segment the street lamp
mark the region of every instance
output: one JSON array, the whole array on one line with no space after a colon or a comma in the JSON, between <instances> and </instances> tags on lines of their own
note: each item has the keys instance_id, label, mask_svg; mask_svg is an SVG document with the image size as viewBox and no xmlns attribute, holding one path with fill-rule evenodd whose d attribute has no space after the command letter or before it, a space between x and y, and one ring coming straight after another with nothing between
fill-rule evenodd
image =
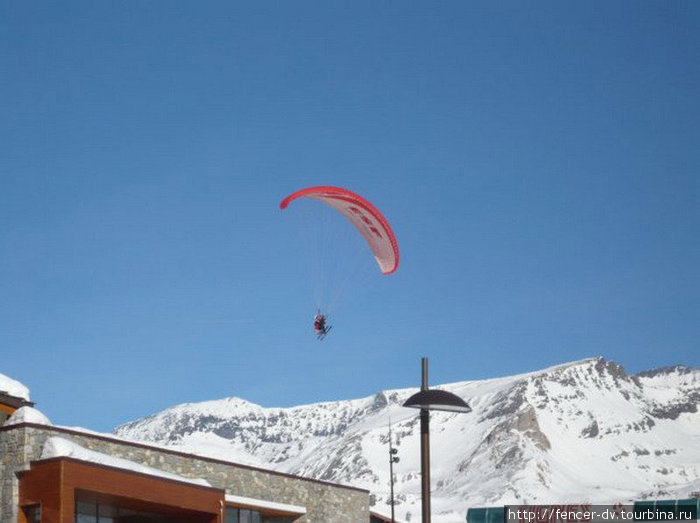
<instances>
[{"instance_id":1,"label":"street lamp","mask_svg":"<svg viewBox=\"0 0 700 523\"><path fill-rule=\"evenodd\" d=\"M429 390L428 385L428 358L422 358L422 382L420 391L407 399L403 406L420 409L421 443L421 468L422 490L422 523L430 523L431 519L430 502L430 455L429 432L429 410L438 410L452 412L468 413L472 410L467 403L456 395L443 390Z\"/></svg>"}]
</instances>

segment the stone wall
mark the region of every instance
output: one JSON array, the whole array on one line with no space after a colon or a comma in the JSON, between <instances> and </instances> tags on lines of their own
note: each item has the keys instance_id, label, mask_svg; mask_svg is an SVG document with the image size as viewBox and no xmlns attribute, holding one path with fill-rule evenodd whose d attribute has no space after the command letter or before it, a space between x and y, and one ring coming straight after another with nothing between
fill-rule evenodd
<instances>
[{"instance_id":1,"label":"stone wall","mask_svg":"<svg viewBox=\"0 0 700 523\"><path fill-rule=\"evenodd\" d=\"M13 430L0 432L0 523L17 522L19 496L18 483L15 472L28 468L29 460L26 447L24 443L26 438L26 429L19 427Z\"/></svg>"},{"instance_id":2,"label":"stone wall","mask_svg":"<svg viewBox=\"0 0 700 523\"><path fill-rule=\"evenodd\" d=\"M204 478L216 487L223 488L230 494L306 507L308 513L295 521L301 523L367 523L369 519L369 493L363 490L235 464L218 460L198 457L157 447L131 443L107 437L54 427L25 424L0 429L0 450L2 457L2 467L0 471L0 522L16 523L18 493L17 482L14 472L28 467L28 461L39 459L46 438L56 436L68 439L86 448L190 478Z\"/></svg>"}]
</instances>

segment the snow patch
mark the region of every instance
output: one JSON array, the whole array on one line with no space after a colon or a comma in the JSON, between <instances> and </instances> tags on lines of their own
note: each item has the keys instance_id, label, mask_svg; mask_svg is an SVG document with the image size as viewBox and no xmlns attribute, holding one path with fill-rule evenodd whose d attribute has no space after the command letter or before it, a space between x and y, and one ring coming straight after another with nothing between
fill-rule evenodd
<instances>
[{"instance_id":1,"label":"snow patch","mask_svg":"<svg viewBox=\"0 0 700 523\"><path fill-rule=\"evenodd\" d=\"M293 505L257 499L234 495L226 494L225 499L226 502L234 505L241 505L261 509L268 509L285 511L300 515L306 514L306 508L302 506Z\"/></svg>"},{"instance_id":2,"label":"snow patch","mask_svg":"<svg viewBox=\"0 0 700 523\"><path fill-rule=\"evenodd\" d=\"M189 478L181 476L143 465L126 459L119 458L95 451L87 449L73 442L63 438L57 437L51 437L45 443L43 449L41 459L47 459L61 457L67 457L87 462L104 465L112 467L172 480L209 487L212 485L207 481L200 478Z\"/></svg>"},{"instance_id":3,"label":"snow patch","mask_svg":"<svg viewBox=\"0 0 700 523\"><path fill-rule=\"evenodd\" d=\"M8 395L20 398L26 401L30 401L29 389L21 383L3 374L0 374L0 393L4 393Z\"/></svg>"},{"instance_id":4,"label":"snow patch","mask_svg":"<svg viewBox=\"0 0 700 523\"><path fill-rule=\"evenodd\" d=\"M40 411L32 407L25 406L16 410L4 424L4 426L16 425L23 423L31 423L41 425L52 426L51 421Z\"/></svg>"}]
</instances>

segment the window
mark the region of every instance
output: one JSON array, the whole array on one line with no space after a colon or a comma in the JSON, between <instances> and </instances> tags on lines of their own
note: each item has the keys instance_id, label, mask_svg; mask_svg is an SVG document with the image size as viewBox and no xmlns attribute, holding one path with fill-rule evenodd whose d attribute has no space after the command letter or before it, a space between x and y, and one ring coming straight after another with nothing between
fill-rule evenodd
<instances>
[{"instance_id":1,"label":"window","mask_svg":"<svg viewBox=\"0 0 700 523\"><path fill-rule=\"evenodd\" d=\"M33 505L30 505L23 508L23 510L27 519L28 523L41 523L41 506L37 504Z\"/></svg>"},{"instance_id":2,"label":"window","mask_svg":"<svg viewBox=\"0 0 700 523\"><path fill-rule=\"evenodd\" d=\"M75 507L75 523L97 523L97 502L89 502L77 501Z\"/></svg>"},{"instance_id":3,"label":"window","mask_svg":"<svg viewBox=\"0 0 700 523\"><path fill-rule=\"evenodd\" d=\"M240 509L232 507L227 507L226 512L225 523L261 523L261 514L257 511L245 509Z\"/></svg>"},{"instance_id":4,"label":"window","mask_svg":"<svg viewBox=\"0 0 700 523\"><path fill-rule=\"evenodd\" d=\"M291 523L297 518L293 516L267 516L257 511L232 507L227 507L225 513L225 523Z\"/></svg>"},{"instance_id":5,"label":"window","mask_svg":"<svg viewBox=\"0 0 700 523\"><path fill-rule=\"evenodd\" d=\"M98 523L116 523L118 520L118 509L112 506L100 504L98 507Z\"/></svg>"},{"instance_id":6,"label":"window","mask_svg":"<svg viewBox=\"0 0 700 523\"><path fill-rule=\"evenodd\" d=\"M111 505L104 504L93 502L78 501L75 506L75 523L115 523L135 521L162 522L172 521L172 518L159 514L136 511Z\"/></svg>"},{"instance_id":7,"label":"window","mask_svg":"<svg viewBox=\"0 0 700 523\"><path fill-rule=\"evenodd\" d=\"M225 511L225 523L239 523L239 510L234 508L229 508L227 507Z\"/></svg>"}]
</instances>

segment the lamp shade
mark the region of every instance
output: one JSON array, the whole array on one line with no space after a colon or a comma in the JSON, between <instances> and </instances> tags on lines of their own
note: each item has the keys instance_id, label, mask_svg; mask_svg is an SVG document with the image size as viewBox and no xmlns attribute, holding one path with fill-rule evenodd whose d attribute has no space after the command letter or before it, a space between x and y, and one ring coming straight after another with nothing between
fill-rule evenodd
<instances>
[{"instance_id":1,"label":"lamp shade","mask_svg":"<svg viewBox=\"0 0 700 523\"><path fill-rule=\"evenodd\" d=\"M406 407L431 410L436 410L466 413L472 411L467 403L456 395L446 391L434 389L422 390L408 398L402 406Z\"/></svg>"}]
</instances>

